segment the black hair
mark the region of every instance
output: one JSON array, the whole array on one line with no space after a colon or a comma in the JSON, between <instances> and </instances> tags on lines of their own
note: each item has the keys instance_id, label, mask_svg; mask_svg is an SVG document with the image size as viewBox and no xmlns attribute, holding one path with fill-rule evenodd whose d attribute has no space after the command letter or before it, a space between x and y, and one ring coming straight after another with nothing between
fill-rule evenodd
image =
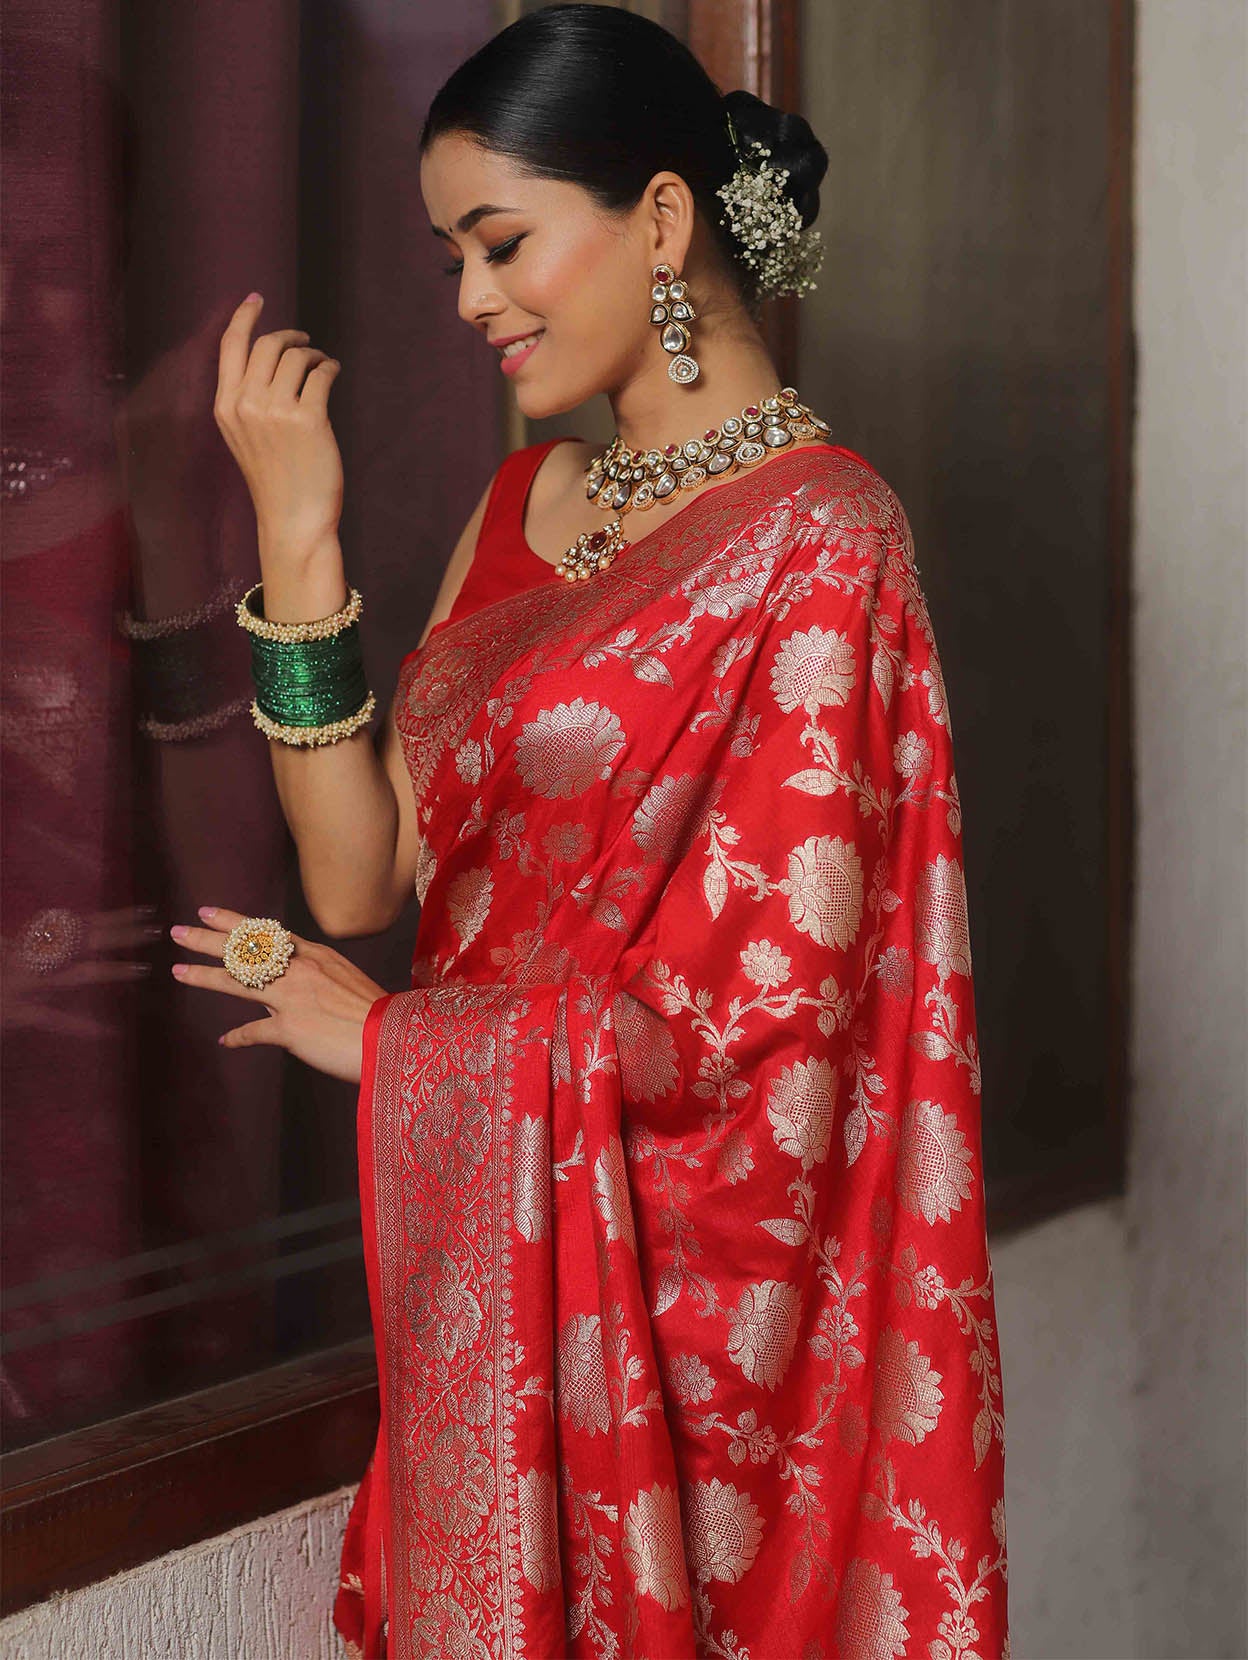
<instances>
[{"instance_id":1,"label":"black hair","mask_svg":"<svg viewBox=\"0 0 1248 1660\"><path fill-rule=\"evenodd\" d=\"M753 271L740 259L741 246L721 220L726 206L716 193L739 165L726 122L729 113L743 150L751 139L770 148L772 167L790 169L786 189L807 228L819 214L819 186L827 167L828 155L803 116L778 110L743 89L723 95L689 48L666 28L636 13L600 4L572 3L542 6L501 30L454 71L433 98L418 142L422 154L443 133L459 132L472 136L490 151L517 161L531 175L576 183L608 211L623 212L635 206L655 172L676 171L687 183L743 302L756 314L759 299Z\"/></svg>"}]
</instances>

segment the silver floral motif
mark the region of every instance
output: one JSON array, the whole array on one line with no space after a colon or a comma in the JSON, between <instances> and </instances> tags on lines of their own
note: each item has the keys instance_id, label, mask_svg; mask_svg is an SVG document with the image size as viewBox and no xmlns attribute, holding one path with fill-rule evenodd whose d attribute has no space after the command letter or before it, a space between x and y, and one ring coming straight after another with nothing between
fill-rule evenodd
<instances>
[{"instance_id":1,"label":"silver floral motif","mask_svg":"<svg viewBox=\"0 0 1248 1660\"><path fill-rule=\"evenodd\" d=\"M917 1340L907 1340L903 1333L890 1326L881 1333L877 1349L872 1405L872 1420L886 1441L896 1438L915 1446L936 1428L944 1398L939 1387L941 1376L921 1353Z\"/></svg>"},{"instance_id":2,"label":"silver floral motif","mask_svg":"<svg viewBox=\"0 0 1248 1660\"><path fill-rule=\"evenodd\" d=\"M847 1566L837 1612L836 1637L839 1654L846 1660L891 1660L906 1655L910 1633L907 1622L910 1617L894 1584L892 1575L883 1571L871 1560L859 1557L852 1560Z\"/></svg>"},{"instance_id":3,"label":"silver floral motif","mask_svg":"<svg viewBox=\"0 0 1248 1660\"><path fill-rule=\"evenodd\" d=\"M937 859L925 867L919 881L917 895L918 924L916 938L919 951L923 958L935 966L942 981L954 973L970 976L971 965L965 880L960 864L939 854Z\"/></svg>"},{"instance_id":4,"label":"silver floral motif","mask_svg":"<svg viewBox=\"0 0 1248 1660\"><path fill-rule=\"evenodd\" d=\"M688 1495L688 1532L690 1564L699 1583L716 1580L735 1585L754 1563L764 1536L761 1512L748 1494L733 1484L714 1479L691 1483Z\"/></svg>"},{"instance_id":5,"label":"silver floral motif","mask_svg":"<svg viewBox=\"0 0 1248 1660\"><path fill-rule=\"evenodd\" d=\"M769 1279L745 1287L735 1308L728 1310L729 1330L727 1353L750 1380L768 1389L775 1389L783 1379L794 1352L802 1301L797 1288L785 1282Z\"/></svg>"},{"instance_id":6,"label":"silver floral motif","mask_svg":"<svg viewBox=\"0 0 1248 1660\"><path fill-rule=\"evenodd\" d=\"M973 1156L954 1114L945 1112L938 1102L917 1100L908 1103L902 1118L896 1180L899 1201L910 1214L922 1217L927 1223L948 1222L973 1191Z\"/></svg>"},{"instance_id":7,"label":"silver floral motif","mask_svg":"<svg viewBox=\"0 0 1248 1660\"><path fill-rule=\"evenodd\" d=\"M517 769L527 787L545 797L570 797L584 793L593 783L610 775L611 765L627 741L618 717L608 708L577 696L571 703L561 703L541 711L537 717L524 725L515 743Z\"/></svg>"},{"instance_id":8,"label":"silver floral motif","mask_svg":"<svg viewBox=\"0 0 1248 1660\"><path fill-rule=\"evenodd\" d=\"M814 715L823 707L844 706L856 681L856 667L853 647L847 635L815 625L808 630L797 631L781 642L771 671L771 686L779 707L787 713L801 706Z\"/></svg>"},{"instance_id":9,"label":"silver floral motif","mask_svg":"<svg viewBox=\"0 0 1248 1660\"><path fill-rule=\"evenodd\" d=\"M620 1137L613 1135L595 1161L594 1170L594 1191L596 1204L606 1226L608 1241L620 1240L636 1256L637 1246L626 1166Z\"/></svg>"},{"instance_id":10,"label":"silver floral motif","mask_svg":"<svg viewBox=\"0 0 1248 1660\"><path fill-rule=\"evenodd\" d=\"M652 1597L666 1609L674 1609L688 1602L689 1590L679 1506L675 1491L669 1486L656 1484L649 1489L640 1491L630 1505L625 1518L623 1554L640 1594Z\"/></svg>"},{"instance_id":11,"label":"silver floral motif","mask_svg":"<svg viewBox=\"0 0 1248 1660\"><path fill-rule=\"evenodd\" d=\"M836 1076L827 1058L811 1056L783 1068L771 1085L767 1100L767 1114L777 1146L784 1152L800 1161L804 1170L827 1159L831 1144L836 1098Z\"/></svg>"},{"instance_id":12,"label":"silver floral motif","mask_svg":"<svg viewBox=\"0 0 1248 1660\"><path fill-rule=\"evenodd\" d=\"M533 1587L541 1592L555 1590L560 1578L556 1492L554 1477L550 1471L531 1468L519 1479L518 1498L521 1562L525 1576Z\"/></svg>"},{"instance_id":13,"label":"silver floral motif","mask_svg":"<svg viewBox=\"0 0 1248 1660\"><path fill-rule=\"evenodd\" d=\"M824 945L847 949L857 934L861 922L863 902L863 867L855 846L839 837L813 836L789 854L787 881L780 885L789 895L790 917L795 927Z\"/></svg>"},{"instance_id":14,"label":"silver floral motif","mask_svg":"<svg viewBox=\"0 0 1248 1660\"><path fill-rule=\"evenodd\" d=\"M556 1388L560 1414L575 1427L591 1434L604 1433L610 1428L611 1418L607 1390L601 1319L597 1315L575 1314L560 1331L556 1367Z\"/></svg>"}]
</instances>

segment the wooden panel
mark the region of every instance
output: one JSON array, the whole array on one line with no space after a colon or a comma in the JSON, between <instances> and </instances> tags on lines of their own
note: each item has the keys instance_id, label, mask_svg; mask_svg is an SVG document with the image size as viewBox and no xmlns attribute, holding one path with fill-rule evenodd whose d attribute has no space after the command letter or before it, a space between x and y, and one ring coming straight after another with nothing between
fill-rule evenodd
<instances>
[{"instance_id":1,"label":"wooden panel","mask_svg":"<svg viewBox=\"0 0 1248 1660\"><path fill-rule=\"evenodd\" d=\"M807 9L803 49L805 112L833 156L820 214L828 256L817 292L804 303L802 390L843 441L866 456L896 487L911 517L949 689L963 805L977 1008L983 1050L986 1154L993 1225L1029 1218L1122 1186L1125 935L1130 846L1126 581L1130 385L1130 11L1128 0L1090 7L1077 0L898 0L883 8L826 0Z\"/></svg>"},{"instance_id":2,"label":"wooden panel","mask_svg":"<svg viewBox=\"0 0 1248 1660\"><path fill-rule=\"evenodd\" d=\"M2 1612L7 1614L59 1591L69 1591L359 1479L374 1445L379 1413L372 1337L6 1455L0 1462L4 1499L2 1532L4 1565Z\"/></svg>"}]
</instances>

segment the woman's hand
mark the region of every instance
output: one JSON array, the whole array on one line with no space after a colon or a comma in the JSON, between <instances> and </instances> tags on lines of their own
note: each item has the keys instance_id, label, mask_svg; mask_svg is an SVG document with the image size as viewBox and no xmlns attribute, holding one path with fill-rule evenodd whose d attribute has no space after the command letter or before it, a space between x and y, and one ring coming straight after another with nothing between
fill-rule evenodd
<instances>
[{"instance_id":1,"label":"woman's hand","mask_svg":"<svg viewBox=\"0 0 1248 1660\"><path fill-rule=\"evenodd\" d=\"M246 480L256 512L262 560L268 548L279 557L308 555L336 535L342 506L344 468L327 412L328 393L342 365L322 350L310 347L306 331L285 328L250 340L264 300L258 296L240 303L221 337L214 417Z\"/></svg>"},{"instance_id":2,"label":"woman's hand","mask_svg":"<svg viewBox=\"0 0 1248 1660\"><path fill-rule=\"evenodd\" d=\"M295 951L283 975L259 990L244 986L221 966L175 963L173 973L183 984L226 993L268 1010L266 1016L225 1032L219 1040L226 1048L262 1044L280 1046L316 1069L356 1084L361 1078L363 1025L370 1006L385 990L334 949L293 935ZM173 926L170 934L181 946L221 963L228 933L244 919L241 913L201 906L199 913L207 925L202 927Z\"/></svg>"}]
</instances>

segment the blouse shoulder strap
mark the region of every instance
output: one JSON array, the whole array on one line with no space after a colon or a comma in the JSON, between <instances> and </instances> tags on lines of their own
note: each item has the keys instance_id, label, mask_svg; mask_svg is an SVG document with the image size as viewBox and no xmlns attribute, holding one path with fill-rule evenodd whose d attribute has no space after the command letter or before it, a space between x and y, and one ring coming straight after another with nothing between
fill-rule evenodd
<instances>
[{"instance_id":1,"label":"blouse shoulder strap","mask_svg":"<svg viewBox=\"0 0 1248 1660\"><path fill-rule=\"evenodd\" d=\"M505 536L510 540L522 524L523 509L534 475L549 450L562 440L559 436L511 451L504 459L496 473L478 539L478 546L495 536Z\"/></svg>"}]
</instances>

